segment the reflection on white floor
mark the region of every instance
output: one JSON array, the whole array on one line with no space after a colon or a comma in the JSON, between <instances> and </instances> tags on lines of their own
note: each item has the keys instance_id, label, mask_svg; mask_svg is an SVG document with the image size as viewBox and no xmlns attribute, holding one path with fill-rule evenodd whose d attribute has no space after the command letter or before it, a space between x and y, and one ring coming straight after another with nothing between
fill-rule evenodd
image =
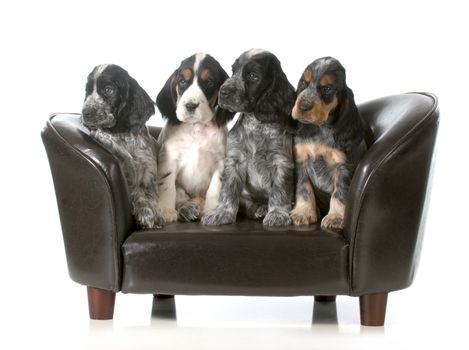
<instances>
[{"instance_id":1,"label":"reflection on white floor","mask_svg":"<svg viewBox=\"0 0 469 350\"><path fill-rule=\"evenodd\" d=\"M117 313L114 321L90 321L88 344L83 348L94 349L112 348L123 349L135 349L136 341L139 349L161 348L176 349L316 349L333 348L362 349L368 343L376 345L386 331L383 327L378 328L360 327L358 317L350 319L347 311L341 321L345 324L338 325L337 302L323 303L313 302L313 297L283 298L261 298L201 296L197 297L177 296L174 298L154 298L146 324L129 325L137 319L119 320ZM391 341L388 347L380 342L380 349L399 349Z\"/></svg>"},{"instance_id":2,"label":"reflection on white floor","mask_svg":"<svg viewBox=\"0 0 469 350\"><path fill-rule=\"evenodd\" d=\"M425 334L429 329L423 329L416 324L412 327L406 321L413 322L402 312L400 324L396 324L396 316L393 311L393 302L390 298L386 327L361 327L359 321L358 298L338 297L337 302L327 303L313 302L313 297L277 298L225 297L202 296L194 297L182 296L166 299L153 299L152 305L148 304L150 296L120 295L122 299L131 297L126 307L117 300L115 319L111 321L90 321L87 340L82 344L82 349L274 349L394 349L420 349L426 342ZM142 318L142 307L145 303L147 310L147 316ZM126 317L120 317L124 312Z\"/></svg>"},{"instance_id":3,"label":"reflection on white floor","mask_svg":"<svg viewBox=\"0 0 469 350\"><path fill-rule=\"evenodd\" d=\"M426 293L427 284L417 284L408 289L390 294L385 327L360 327L358 298L338 296L336 303L313 303L313 297L240 297L218 296L177 296L173 299L154 300L152 295L117 294L113 321L89 321L85 287L69 281L57 281L54 289L34 287L31 293L24 289L19 289L16 299L23 303L6 302L12 298L3 298L0 349L115 349L124 350L169 349L173 350L184 349L255 349L284 350L305 349L388 350L440 348L449 349L467 349L466 333L467 299L459 298L436 298Z\"/></svg>"}]
</instances>

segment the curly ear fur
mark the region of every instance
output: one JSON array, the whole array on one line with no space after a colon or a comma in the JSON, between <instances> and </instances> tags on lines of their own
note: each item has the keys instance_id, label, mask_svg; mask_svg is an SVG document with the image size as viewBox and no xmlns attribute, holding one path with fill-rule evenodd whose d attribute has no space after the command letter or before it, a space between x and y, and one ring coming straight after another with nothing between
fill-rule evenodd
<instances>
[{"instance_id":1,"label":"curly ear fur","mask_svg":"<svg viewBox=\"0 0 469 350\"><path fill-rule=\"evenodd\" d=\"M291 112L295 102L295 91L293 87L289 82L281 67L279 60L277 58L273 57L269 63L269 66L266 75L271 76L272 82L258 99L255 107L254 112L263 119L270 122L278 120L287 121L287 118L290 118Z\"/></svg>"},{"instance_id":2,"label":"curly ear fur","mask_svg":"<svg viewBox=\"0 0 469 350\"><path fill-rule=\"evenodd\" d=\"M117 107L117 111L116 115L117 119L117 124L112 130L116 132L139 130L155 112L155 108L152 100L142 87L138 83L136 80L129 75L127 75L127 79L121 80L116 82L118 86L120 104Z\"/></svg>"},{"instance_id":3,"label":"curly ear fur","mask_svg":"<svg viewBox=\"0 0 469 350\"><path fill-rule=\"evenodd\" d=\"M167 119L168 123L175 124L179 124L181 123L177 117L176 112L177 99L176 84L176 77L177 71L176 69L168 79L162 89L157 96L156 100L156 104L163 118Z\"/></svg>"},{"instance_id":4,"label":"curly ear fur","mask_svg":"<svg viewBox=\"0 0 469 350\"><path fill-rule=\"evenodd\" d=\"M129 92L132 106L130 110L130 118L131 128L133 125L137 126L141 126L145 124L151 116L155 113L155 109L153 101L143 88L139 85L135 79L131 78L130 81L130 87Z\"/></svg>"}]
</instances>

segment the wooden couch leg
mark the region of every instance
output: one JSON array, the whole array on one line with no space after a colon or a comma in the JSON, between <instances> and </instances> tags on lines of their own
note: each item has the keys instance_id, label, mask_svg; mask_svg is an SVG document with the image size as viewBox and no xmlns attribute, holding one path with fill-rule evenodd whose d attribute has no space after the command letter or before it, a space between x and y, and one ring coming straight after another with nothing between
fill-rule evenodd
<instances>
[{"instance_id":1,"label":"wooden couch leg","mask_svg":"<svg viewBox=\"0 0 469 350\"><path fill-rule=\"evenodd\" d=\"M329 295L327 296L323 295L319 295L314 297L315 302L335 302L336 300L336 296L334 295Z\"/></svg>"},{"instance_id":2,"label":"wooden couch leg","mask_svg":"<svg viewBox=\"0 0 469 350\"><path fill-rule=\"evenodd\" d=\"M373 294L369 294L360 296L360 311L361 325L366 326L382 326L384 325L386 309L388 293L377 293Z\"/></svg>"},{"instance_id":3,"label":"wooden couch leg","mask_svg":"<svg viewBox=\"0 0 469 350\"><path fill-rule=\"evenodd\" d=\"M174 298L174 295L162 294L153 294L155 298L160 299L169 299Z\"/></svg>"},{"instance_id":4,"label":"wooden couch leg","mask_svg":"<svg viewBox=\"0 0 469 350\"><path fill-rule=\"evenodd\" d=\"M94 320L109 320L113 318L114 307L115 301L115 292L110 291L91 287L87 287L89 311L90 318Z\"/></svg>"}]
</instances>

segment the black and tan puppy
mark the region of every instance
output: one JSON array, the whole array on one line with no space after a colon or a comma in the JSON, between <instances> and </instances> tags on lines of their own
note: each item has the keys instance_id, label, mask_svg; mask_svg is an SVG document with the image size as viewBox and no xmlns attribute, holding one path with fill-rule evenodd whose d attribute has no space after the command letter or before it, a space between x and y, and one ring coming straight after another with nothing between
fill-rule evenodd
<instances>
[{"instance_id":1,"label":"black and tan puppy","mask_svg":"<svg viewBox=\"0 0 469 350\"><path fill-rule=\"evenodd\" d=\"M321 222L322 228L343 228L345 198L349 188L352 176L357 164L366 150L365 138L365 125L355 104L352 90L347 86L345 70L339 61L331 57L324 57L314 61L305 70L298 84L297 91L297 97L291 116L299 122L294 139L294 152L297 183L295 208L289 213L294 225L303 225L317 222L318 218L317 204L326 215Z\"/></svg>"}]
</instances>

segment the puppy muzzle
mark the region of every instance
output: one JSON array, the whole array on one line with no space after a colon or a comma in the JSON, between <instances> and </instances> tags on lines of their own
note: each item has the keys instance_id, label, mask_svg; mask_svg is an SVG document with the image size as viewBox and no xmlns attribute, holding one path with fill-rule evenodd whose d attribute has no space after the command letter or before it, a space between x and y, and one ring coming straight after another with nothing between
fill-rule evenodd
<instances>
[{"instance_id":1,"label":"puppy muzzle","mask_svg":"<svg viewBox=\"0 0 469 350\"><path fill-rule=\"evenodd\" d=\"M245 92L242 82L237 81L240 79L229 78L221 87L219 93L219 105L223 108L228 110L232 112L243 112L246 107L247 102L243 96Z\"/></svg>"}]
</instances>

